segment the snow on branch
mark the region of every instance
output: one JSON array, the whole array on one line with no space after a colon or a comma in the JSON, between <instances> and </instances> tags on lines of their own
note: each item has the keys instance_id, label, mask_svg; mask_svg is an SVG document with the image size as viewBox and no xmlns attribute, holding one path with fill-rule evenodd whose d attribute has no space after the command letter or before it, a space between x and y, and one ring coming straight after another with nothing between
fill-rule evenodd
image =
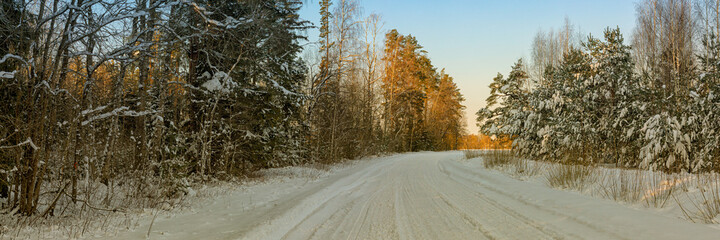
<instances>
[{"instance_id":1,"label":"snow on branch","mask_svg":"<svg viewBox=\"0 0 720 240\"><path fill-rule=\"evenodd\" d=\"M250 19L245 18L237 19L231 16L224 15L225 18L223 22L218 21L207 17L215 12L208 11L205 7L200 6L196 3L191 3L196 13L207 23L221 28L229 29L233 29L245 24L254 22Z\"/></svg>"},{"instance_id":2,"label":"snow on branch","mask_svg":"<svg viewBox=\"0 0 720 240\"><path fill-rule=\"evenodd\" d=\"M201 86L211 92L218 92L227 93L231 92L231 89L235 88L239 85L226 73L222 71L214 73L211 79L202 84ZM207 72L203 75L210 75Z\"/></svg>"},{"instance_id":3,"label":"snow on branch","mask_svg":"<svg viewBox=\"0 0 720 240\"><path fill-rule=\"evenodd\" d=\"M84 115L89 115L87 114L98 112L103 110L107 108L107 106L103 106L93 109L87 109L82 111L81 114Z\"/></svg>"},{"instance_id":4,"label":"snow on branch","mask_svg":"<svg viewBox=\"0 0 720 240\"><path fill-rule=\"evenodd\" d=\"M78 99L73 96L70 92L65 89L59 88L52 88L47 81L43 80L34 87L37 88L44 88L48 90L52 95L56 96L60 93L63 93L67 95L68 97L76 102L79 102Z\"/></svg>"},{"instance_id":5,"label":"snow on branch","mask_svg":"<svg viewBox=\"0 0 720 240\"><path fill-rule=\"evenodd\" d=\"M25 145L30 145L33 149L34 150L39 150L39 149L34 143L30 137L28 137L25 141L16 145L10 146L0 146L0 149L9 149L19 147L21 147Z\"/></svg>"},{"instance_id":6,"label":"snow on branch","mask_svg":"<svg viewBox=\"0 0 720 240\"><path fill-rule=\"evenodd\" d=\"M90 117L86 120L80 123L84 126L95 121L104 119L110 117L115 116L138 117L157 113L157 111L144 111L138 112L133 110L129 110L129 108L125 106L114 109L113 111L105 113ZM83 111L83 114L89 114L95 112L100 111L106 107L101 107L95 109Z\"/></svg>"},{"instance_id":7,"label":"snow on branch","mask_svg":"<svg viewBox=\"0 0 720 240\"><path fill-rule=\"evenodd\" d=\"M82 122L81 125L84 126L94 121L104 119L113 116L117 116L122 112L129 109L129 108L124 106L116 109L110 112L91 117L89 119ZM84 115L88 113L87 110L82 113ZM92 112L92 111L93 110L89 111Z\"/></svg>"},{"instance_id":8,"label":"snow on branch","mask_svg":"<svg viewBox=\"0 0 720 240\"><path fill-rule=\"evenodd\" d=\"M13 79L15 77L16 71L10 72L8 72L0 71L0 78L9 79Z\"/></svg>"},{"instance_id":9,"label":"snow on branch","mask_svg":"<svg viewBox=\"0 0 720 240\"><path fill-rule=\"evenodd\" d=\"M21 57L17 55L11 54L7 54L3 56L1 60L0 58L0 64L3 63L9 59L16 59L22 62L26 65L28 65L28 63Z\"/></svg>"}]
</instances>

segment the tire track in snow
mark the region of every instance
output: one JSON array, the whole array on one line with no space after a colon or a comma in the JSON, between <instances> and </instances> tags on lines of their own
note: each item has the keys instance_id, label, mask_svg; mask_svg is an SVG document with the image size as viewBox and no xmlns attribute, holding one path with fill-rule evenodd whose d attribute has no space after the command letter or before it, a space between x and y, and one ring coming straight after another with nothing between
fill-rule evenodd
<instances>
[{"instance_id":1,"label":"tire track in snow","mask_svg":"<svg viewBox=\"0 0 720 240\"><path fill-rule=\"evenodd\" d=\"M341 178L320 190L310 192L309 196L304 199L294 203L294 207L282 212L276 217L269 221L259 225L241 238L244 239L281 239L294 228L305 220L333 198L343 192L347 192L364 184L369 179L383 171L385 166L397 162L398 158L385 162L381 162L370 166L349 176Z\"/></svg>"},{"instance_id":2,"label":"tire track in snow","mask_svg":"<svg viewBox=\"0 0 720 240\"><path fill-rule=\"evenodd\" d=\"M535 210L544 212L563 218L569 219L579 224L600 234L605 234L614 239L629 239L617 234L600 228L591 223L585 221L573 216L545 207L536 204L525 200L521 197L512 195L495 188L491 186L487 183L460 175L452 175L451 178L460 184L464 185L470 189L477 192L480 195L489 200L479 189L468 186L462 181L456 179L455 176L463 178L468 182L472 182L481 187L480 189L485 189L504 197L506 201L516 201L527 207L531 207ZM464 171L472 174L476 174L477 177L483 178L488 181L492 181L493 180L483 175L478 172L474 172L469 169L461 168L456 169L460 172ZM577 237L577 235L571 234L571 236Z\"/></svg>"},{"instance_id":3,"label":"tire track in snow","mask_svg":"<svg viewBox=\"0 0 720 240\"><path fill-rule=\"evenodd\" d=\"M480 218L475 222L491 219L505 218L511 221L504 225L514 225L513 231L510 236L518 236L522 235L537 239L541 237L537 234L544 235L546 239L562 239L559 233L543 227L538 223L508 208L494 200L486 196L476 189L469 189L465 184L461 184L451 177L439 160L436 165L438 170L448 183L447 184L451 186L461 187L462 189L456 188L451 198L450 192L441 195L446 202L451 205L458 211L462 209L472 213L464 213L464 217L473 219ZM469 206L461 207L454 202L465 202L476 207ZM476 209L482 209L484 214L475 213ZM503 239L509 237L496 237L494 238ZM498 232L496 235L501 234L501 236L505 236ZM500 229L505 231L508 229Z\"/></svg>"},{"instance_id":4,"label":"tire track in snow","mask_svg":"<svg viewBox=\"0 0 720 240\"><path fill-rule=\"evenodd\" d=\"M473 226L477 228L477 230L481 233L487 238L493 240L499 239L499 238L493 235L490 230L486 229L486 227L482 224L476 221L471 217L467 214L465 213L459 208L456 205L452 204L444 194L441 194L441 199L449 206L458 214L462 216L463 220L464 220Z\"/></svg>"},{"instance_id":5,"label":"tire track in snow","mask_svg":"<svg viewBox=\"0 0 720 240\"><path fill-rule=\"evenodd\" d=\"M563 239L560 234L550 229L546 229L538 223L516 212L492 199L487 197L478 190L469 188L464 184L457 184L465 189L459 193L464 193L465 191L474 192L475 195L462 194L465 196L459 196L455 199L477 199L477 201L481 201L485 204L475 204L481 206L490 205L492 209L486 209L486 211L497 210L503 213L503 215L512 217L513 218L524 225L534 229L548 237L554 239ZM449 173L441 162L442 161L437 161L436 167L438 168L439 172L444 174L451 181L458 183L457 180L452 178ZM443 194L444 200L450 204L450 199L447 195ZM571 236L575 239L581 239L576 236ZM537 238L537 235L532 237ZM461 208L455 207L459 210Z\"/></svg>"},{"instance_id":6,"label":"tire track in snow","mask_svg":"<svg viewBox=\"0 0 720 240\"><path fill-rule=\"evenodd\" d=\"M461 185L467 191L476 193L474 195L466 196L464 197L470 198L474 198L484 202L486 204L490 205L494 208L504 213L504 215L512 217L518 221L540 232L553 239L562 239L561 234L551 229L544 228L542 224L527 217L491 198L482 193L482 189L472 188L468 186L464 183L460 182L456 179L453 179L447 171L446 171L444 166L438 162L438 168L451 180L458 183L460 187ZM582 239L580 236L574 235L569 235L573 239Z\"/></svg>"}]
</instances>

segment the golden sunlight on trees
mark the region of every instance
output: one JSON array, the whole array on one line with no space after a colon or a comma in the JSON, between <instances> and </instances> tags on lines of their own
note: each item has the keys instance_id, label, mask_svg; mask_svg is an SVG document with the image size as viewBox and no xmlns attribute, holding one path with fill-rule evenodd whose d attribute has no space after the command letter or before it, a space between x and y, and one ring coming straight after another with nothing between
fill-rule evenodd
<instances>
[{"instance_id":1,"label":"golden sunlight on trees","mask_svg":"<svg viewBox=\"0 0 720 240\"><path fill-rule=\"evenodd\" d=\"M473 134L469 134L471 135L466 135L462 137L461 142L460 149L511 149L512 145L512 141L508 138L494 139L492 137L480 134L481 135Z\"/></svg>"},{"instance_id":2,"label":"golden sunlight on trees","mask_svg":"<svg viewBox=\"0 0 720 240\"><path fill-rule=\"evenodd\" d=\"M385 44L381 47L382 21L378 15L371 15L365 18L360 16L360 6L356 0L341 0L335 2L321 1L321 14L319 62L309 62L309 69L318 73L308 75L310 101L308 105L310 132L308 137L313 159L324 162L331 162L343 159L350 159L385 152L396 152L430 150L446 150L459 148L464 129L462 121L464 99L452 78L443 71L438 71L432 64L428 55L414 37L401 35L396 29L385 34Z\"/></svg>"},{"instance_id":3,"label":"golden sunlight on trees","mask_svg":"<svg viewBox=\"0 0 720 240\"><path fill-rule=\"evenodd\" d=\"M417 40L411 35L406 36L401 34L396 30L392 30L386 34L385 47L385 72L381 88L385 100L383 104L384 111L383 120L384 132L389 135L387 141L389 147L398 151L438 150L456 149L460 138L464 130L461 122L464 99L457 88L452 78L442 71L438 72Z\"/></svg>"}]
</instances>

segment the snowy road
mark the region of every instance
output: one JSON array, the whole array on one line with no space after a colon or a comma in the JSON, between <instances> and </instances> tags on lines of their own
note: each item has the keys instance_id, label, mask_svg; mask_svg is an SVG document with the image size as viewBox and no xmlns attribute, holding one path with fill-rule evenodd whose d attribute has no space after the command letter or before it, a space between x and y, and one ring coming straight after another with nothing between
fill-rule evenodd
<instances>
[{"instance_id":1,"label":"snowy road","mask_svg":"<svg viewBox=\"0 0 720 240\"><path fill-rule=\"evenodd\" d=\"M150 239L720 239L720 231L707 225L694 224L660 215L648 210L632 209L611 201L597 199L570 192L551 189L539 183L519 181L483 168L479 160L471 161L461 160L461 152L413 153L363 161L351 167L336 171L316 181L287 181L253 186L222 197L190 213L156 219L151 230ZM121 233L117 239L144 239L149 226L141 226L134 232Z\"/></svg>"}]
</instances>

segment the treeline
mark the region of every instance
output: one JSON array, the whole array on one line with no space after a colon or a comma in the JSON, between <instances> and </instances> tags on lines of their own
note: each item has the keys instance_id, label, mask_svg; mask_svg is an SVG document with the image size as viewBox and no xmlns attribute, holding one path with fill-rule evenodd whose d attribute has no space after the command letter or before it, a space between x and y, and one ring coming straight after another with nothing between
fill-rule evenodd
<instances>
[{"instance_id":1,"label":"treeline","mask_svg":"<svg viewBox=\"0 0 720 240\"><path fill-rule=\"evenodd\" d=\"M484 133L491 135L512 136L514 150L521 156L533 159L583 164L613 163L618 166L651 169L675 172L679 171L694 172L720 170L720 101L720 37L720 0L706 0L691 2L687 0L644 0L637 7L637 23L631 46L626 43L619 29L606 29L603 40L590 36L584 42L572 37L577 35L570 24L557 32L539 33L533 45L533 64L528 67L521 60L514 65L508 77L499 74L490 86L492 93L487 101L489 106L477 112L478 122Z\"/></svg>"},{"instance_id":2,"label":"treeline","mask_svg":"<svg viewBox=\"0 0 720 240\"><path fill-rule=\"evenodd\" d=\"M0 200L2 208L26 215L53 215L57 205L79 209L108 209L132 198L149 205L184 194L189 182L240 176L261 168L285 166L309 162L330 162L385 152L455 149L462 133L461 116L463 98L450 76L436 70L415 39L392 31L388 34L383 53L381 21L377 16L359 19L359 6L355 1L322 2L321 61L301 58L306 37L302 34L312 25L297 16L302 4L300 0L192 1L160 0L1 0L0 5Z\"/></svg>"},{"instance_id":3,"label":"treeline","mask_svg":"<svg viewBox=\"0 0 720 240\"><path fill-rule=\"evenodd\" d=\"M494 138L490 136L479 134L481 135L473 134L469 134L462 137L460 149L512 149L512 141L509 137L499 138Z\"/></svg>"}]
</instances>

